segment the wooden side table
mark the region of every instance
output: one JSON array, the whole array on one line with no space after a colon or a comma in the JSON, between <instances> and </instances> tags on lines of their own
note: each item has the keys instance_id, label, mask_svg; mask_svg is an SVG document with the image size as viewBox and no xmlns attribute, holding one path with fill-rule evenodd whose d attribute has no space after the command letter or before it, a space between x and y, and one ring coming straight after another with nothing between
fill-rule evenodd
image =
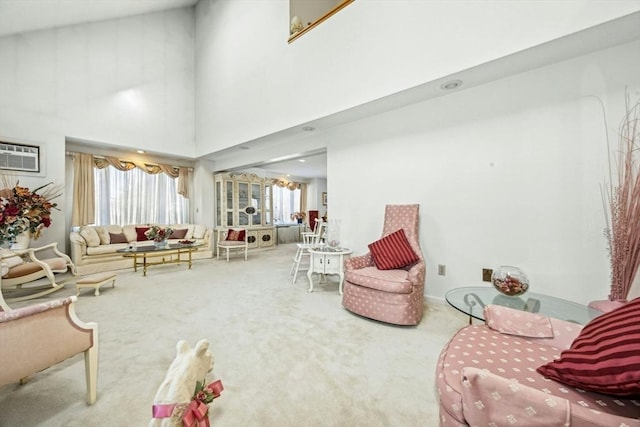
<instances>
[{"instance_id":1,"label":"wooden side table","mask_svg":"<svg viewBox=\"0 0 640 427\"><path fill-rule=\"evenodd\" d=\"M317 273L323 275L339 275L340 279L339 284L339 293L341 296L343 292L344 270L344 257L352 253L351 250L343 248L336 249L326 248L321 249L308 249L310 256L310 260L309 269L307 275L310 284L308 292L313 292L313 286L314 286L312 278L313 273Z\"/></svg>"}]
</instances>

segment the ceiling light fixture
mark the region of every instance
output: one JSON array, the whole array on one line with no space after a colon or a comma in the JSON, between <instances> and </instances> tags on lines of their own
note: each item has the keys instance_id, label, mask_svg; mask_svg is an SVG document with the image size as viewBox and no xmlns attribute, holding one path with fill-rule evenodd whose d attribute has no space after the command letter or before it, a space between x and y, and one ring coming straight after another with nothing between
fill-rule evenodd
<instances>
[{"instance_id":1,"label":"ceiling light fixture","mask_svg":"<svg viewBox=\"0 0 640 427\"><path fill-rule=\"evenodd\" d=\"M315 127L309 126L305 126L301 129L306 132L310 132L315 130Z\"/></svg>"},{"instance_id":2,"label":"ceiling light fixture","mask_svg":"<svg viewBox=\"0 0 640 427\"><path fill-rule=\"evenodd\" d=\"M145 151L143 150L137 150L135 151L139 154L145 154Z\"/></svg>"},{"instance_id":3,"label":"ceiling light fixture","mask_svg":"<svg viewBox=\"0 0 640 427\"><path fill-rule=\"evenodd\" d=\"M453 80L443 83L440 87L441 89L446 90L450 90L455 89L459 87L463 84L463 80Z\"/></svg>"},{"instance_id":4,"label":"ceiling light fixture","mask_svg":"<svg viewBox=\"0 0 640 427\"><path fill-rule=\"evenodd\" d=\"M298 161L303 163L307 161L304 159L299 159Z\"/></svg>"},{"instance_id":5,"label":"ceiling light fixture","mask_svg":"<svg viewBox=\"0 0 640 427\"><path fill-rule=\"evenodd\" d=\"M242 150L248 150L251 148L248 146L240 146L239 148Z\"/></svg>"}]
</instances>

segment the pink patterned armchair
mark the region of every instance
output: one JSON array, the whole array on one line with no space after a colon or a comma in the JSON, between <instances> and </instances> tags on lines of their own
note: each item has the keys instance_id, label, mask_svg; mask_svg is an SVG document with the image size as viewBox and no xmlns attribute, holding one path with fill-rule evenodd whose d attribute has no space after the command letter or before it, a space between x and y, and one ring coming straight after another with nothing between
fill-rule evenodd
<instances>
[{"instance_id":1,"label":"pink patterned armchair","mask_svg":"<svg viewBox=\"0 0 640 427\"><path fill-rule=\"evenodd\" d=\"M381 240L369 245L370 251L365 255L348 259L345 263L345 279L342 305L348 310L365 317L389 323L401 325L418 325L423 315L423 298L426 267L419 243L418 227L419 219L419 204L410 205L387 205L385 209L385 221ZM396 235L403 230L407 242L415 257L406 259L409 263L402 267L390 269L380 269L380 258L375 255L376 244ZM396 254L398 246L391 243L386 254L392 257Z\"/></svg>"}]
</instances>

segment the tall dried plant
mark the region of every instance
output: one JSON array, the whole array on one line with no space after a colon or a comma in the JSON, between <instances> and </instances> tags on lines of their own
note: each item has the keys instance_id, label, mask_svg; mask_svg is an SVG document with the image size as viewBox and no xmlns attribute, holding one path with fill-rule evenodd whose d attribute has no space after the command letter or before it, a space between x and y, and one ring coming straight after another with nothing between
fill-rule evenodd
<instances>
[{"instance_id":1,"label":"tall dried plant","mask_svg":"<svg viewBox=\"0 0 640 427\"><path fill-rule=\"evenodd\" d=\"M620 125L618 139L618 146L616 150L612 151L607 140L607 146L609 154L609 183L603 187L603 200L605 204L605 215L606 223L605 234L607 241L611 267L611 292L608 298L613 301L626 300L628 294L640 266L640 140L639 136L640 126L640 100L631 105L627 95L625 106L626 113Z\"/></svg>"}]
</instances>

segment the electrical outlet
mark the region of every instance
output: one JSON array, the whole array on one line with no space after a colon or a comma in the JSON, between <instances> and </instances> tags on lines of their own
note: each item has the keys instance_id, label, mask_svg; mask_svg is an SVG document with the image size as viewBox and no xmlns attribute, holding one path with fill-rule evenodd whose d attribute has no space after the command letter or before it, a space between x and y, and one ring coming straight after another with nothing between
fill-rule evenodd
<instances>
[{"instance_id":1,"label":"electrical outlet","mask_svg":"<svg viewBox=\"0 0 640 427\"><path fill-rule=\"evenodd\" d=\"M446 265L439 264L438 267L438 275L445 276L446 274Z\"/></svg>"},{"instance_id":2,"label":"electrical outlet","mask_svg":"<svg viewBox=\"0 0 640 427\"><path fill-rule=\"evenodd\" d=\"M483 268L482 271L482 281L487 282L491 282L491 278L493 271L494 270L490 269Z\"/></svg>"}]
</instances>

